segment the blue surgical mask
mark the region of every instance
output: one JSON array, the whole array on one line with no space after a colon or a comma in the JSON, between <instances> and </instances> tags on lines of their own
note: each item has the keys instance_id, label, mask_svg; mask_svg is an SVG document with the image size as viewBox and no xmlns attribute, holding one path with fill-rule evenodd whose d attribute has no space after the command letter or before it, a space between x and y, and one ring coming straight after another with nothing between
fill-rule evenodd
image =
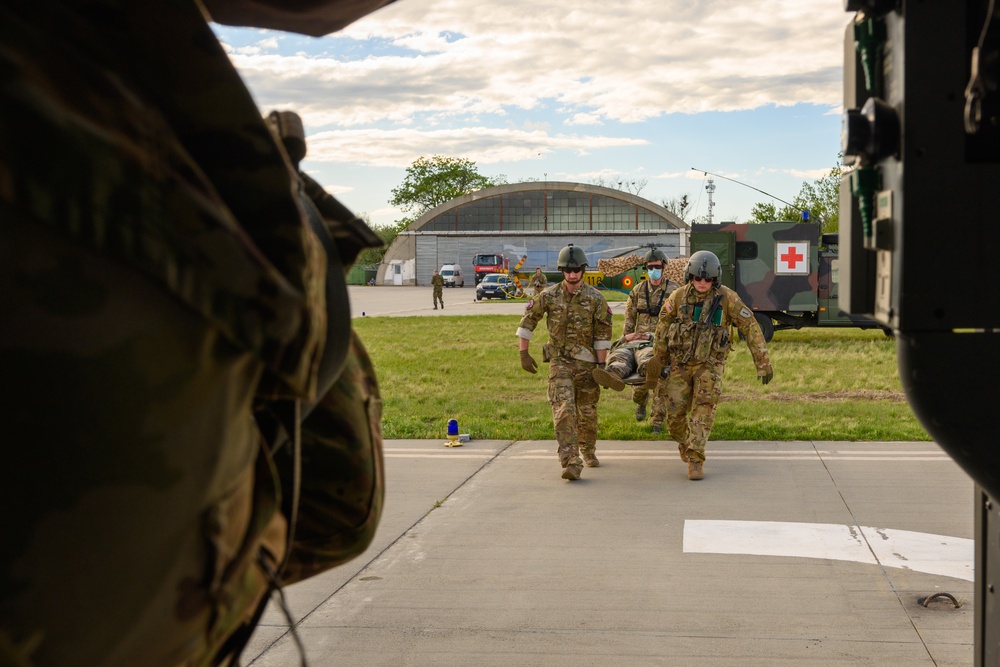
<instances>
[{"instance_id":1,"label":"blue surgical mask","mask_svg":"<svg viewBox=\"0 0 1000 667\"><path fill-rule=\"evenodd\" d=\"M648 275L649 279L656 281L661 279L662 275L662 269L648 269Z\"/></svg>"}]
</instances>

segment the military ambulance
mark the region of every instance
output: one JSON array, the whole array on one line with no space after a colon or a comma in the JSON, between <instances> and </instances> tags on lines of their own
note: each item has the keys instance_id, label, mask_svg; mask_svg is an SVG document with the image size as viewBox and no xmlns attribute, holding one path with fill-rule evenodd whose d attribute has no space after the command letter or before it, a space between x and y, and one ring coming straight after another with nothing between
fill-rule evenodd
<instances>
[{"instance_id":1,"label":"military ambulance","mask_svg":"<svg viewBox=\"0 0 1000 667\"><path fill-rule=\"evenodd\" d=\"M718 256L722 265L722 283L737 291L744 302L752 309L765 337L769 342L775 330L820 326L831 326L886 329L875 320L842 312L838 304L839 267L837 234L820 234L820 225L812 223L773 222L754 224L741 223L697 224L691 226L691 251L709 250Z\"/></svg>"}]
</instances>

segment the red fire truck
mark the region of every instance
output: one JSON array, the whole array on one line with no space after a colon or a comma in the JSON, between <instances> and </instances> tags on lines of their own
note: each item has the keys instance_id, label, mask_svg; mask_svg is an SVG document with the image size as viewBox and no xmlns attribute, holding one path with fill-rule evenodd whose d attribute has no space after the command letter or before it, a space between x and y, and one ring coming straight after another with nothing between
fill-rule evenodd
<instances>
[{"instance_id":1,"label":"red fire truck","mask_svg":"<svg viewBox=\"0 0 1000 667\"><path fill-rule=\"evenodd\" d=\"M473 263L475 279L475 284L478 285L487 274L494 273L508 273L509 269L509 260L501 254L495 253L484 253L475 255L473 259Z\"/></svg>"}]
</instances>

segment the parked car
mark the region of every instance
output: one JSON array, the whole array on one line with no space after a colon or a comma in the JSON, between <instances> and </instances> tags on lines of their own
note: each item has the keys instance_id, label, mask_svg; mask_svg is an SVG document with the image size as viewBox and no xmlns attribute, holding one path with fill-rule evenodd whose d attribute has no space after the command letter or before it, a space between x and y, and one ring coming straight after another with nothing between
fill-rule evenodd
<instances>
[{"instance_id":1,"label":"parked car","mask_svg":"<svg viewBox=\"0 0 1000 667\"><path fill-rule=\"evenodd\" d=\"M496 298L503 299L507 299L507 292L512 289L510 276L503 274L498 274L495 273L486 275L476 288L476 300L478 301L484 298L491 299Z\"/></svg>"}]
</instances>

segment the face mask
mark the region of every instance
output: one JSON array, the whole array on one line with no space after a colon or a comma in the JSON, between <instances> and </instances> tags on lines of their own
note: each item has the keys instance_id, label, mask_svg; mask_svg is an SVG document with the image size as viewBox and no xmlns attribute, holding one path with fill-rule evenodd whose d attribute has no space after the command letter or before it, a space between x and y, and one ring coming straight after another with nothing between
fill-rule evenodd
<instances>
[{"instance_id":1,"label":"face mask","mask_svg":"<svg viewBox=\"0 0 1000 667\"><path fill-rule=\"evenodd\" d=\"M662 276L662 269L648 269L648 275L649 279L654 281L659 280Z\"/></svg>"}]
</instances>

